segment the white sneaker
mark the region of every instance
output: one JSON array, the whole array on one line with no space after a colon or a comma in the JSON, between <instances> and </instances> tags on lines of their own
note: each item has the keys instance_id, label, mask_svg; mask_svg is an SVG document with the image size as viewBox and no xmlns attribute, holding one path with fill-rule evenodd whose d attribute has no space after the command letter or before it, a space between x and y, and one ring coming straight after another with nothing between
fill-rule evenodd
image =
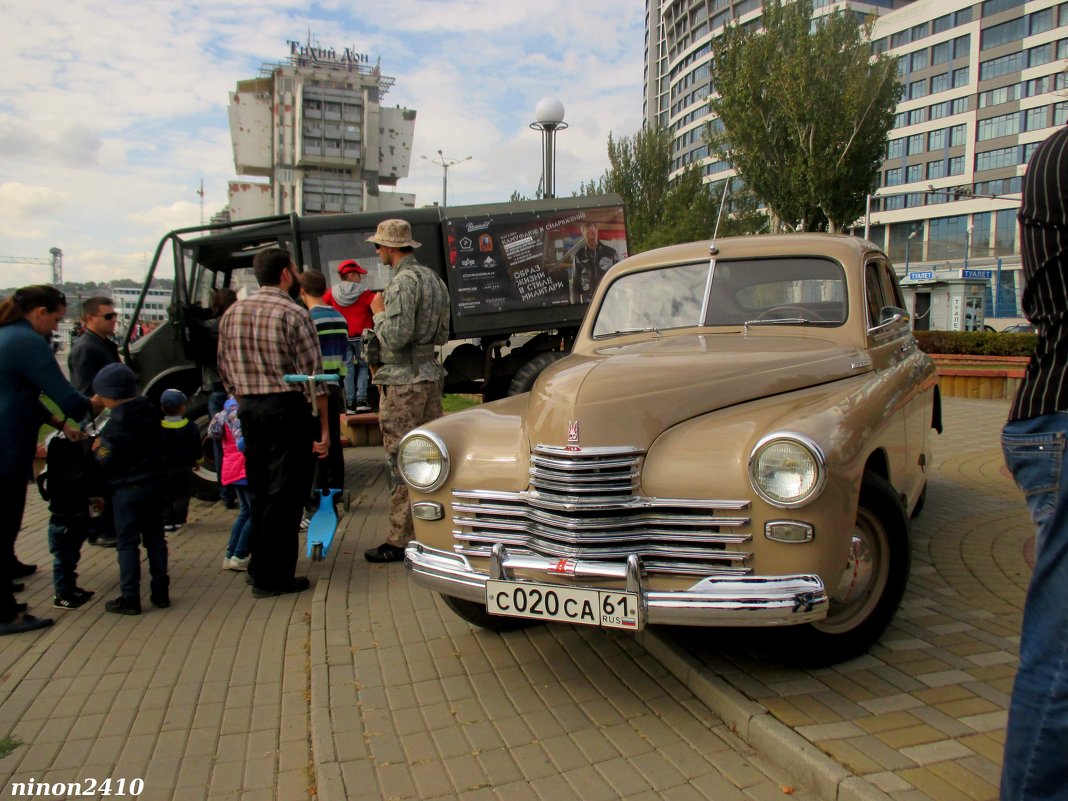
<instances>
[{"instance_id":1,"label":"white sneaker","mask_svg":"<svg viewBox=\"0 0 1068 801\"><path fill-rule=\"evenodd\" d=\"M302 518L299 527L299 531L307 531L309 526L309 520L306 518Z\"/></svg>"},{"instance_id":2,"label":"white sneaker","mask_svg":"<svg viewBox=\"0 0 1068 801\"><path fill-rule=\"evenodd\" d=\"M242 558L234 556L230 558L230 565L229 569L235 571L247 571L251 558L250 556Z\"/></svg>"},{"instance_id":3,"label":"white sneaker","mask_svg":"<svg viewBox=\"0 0 1068 801\"><path fill-rule=\"evenodd\" d=\"M224 570L229 570L233 569L232 565L232 561L233 557L224 556L221 569Z\"/></svg>"}]
</instances>

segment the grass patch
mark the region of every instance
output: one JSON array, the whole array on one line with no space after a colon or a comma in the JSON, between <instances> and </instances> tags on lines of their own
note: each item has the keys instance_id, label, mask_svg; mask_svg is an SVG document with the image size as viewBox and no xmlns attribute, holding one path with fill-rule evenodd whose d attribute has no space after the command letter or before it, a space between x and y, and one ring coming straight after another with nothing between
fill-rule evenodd
<instances>
[{"instance_id":1,"label":"grass patch","mask_svg":"<svg viewBox=\"0 0 1068 801\"><path fill-rule=\"evenodd\" d=\"M11 736L6 736L0 739L0 759L12 753L15 749L24 743L20 740Z\"/></svg>"},{"instance_id":2,"label":"grass patch","mask_svg":"<svg viewBox=\"0 0 1068 801\"><path fill-rule=\"evenodd\" d=\"M482 404L481 396L470 394L446 394L443 399L443 412L448 413L459 411Z\"/></svg>"}]
</instances>

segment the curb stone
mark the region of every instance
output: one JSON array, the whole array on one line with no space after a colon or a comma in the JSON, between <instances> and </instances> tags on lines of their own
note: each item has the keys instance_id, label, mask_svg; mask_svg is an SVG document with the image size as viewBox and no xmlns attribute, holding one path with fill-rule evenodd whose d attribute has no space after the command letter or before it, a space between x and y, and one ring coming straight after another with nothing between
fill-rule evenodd
<instances>
[{"instance_id":1,"label":"curb stone","mask_svg":"<svg viewBox=\"0 0 1068 801\"><path fill-rule=\"evenodd\" d=\"M669 641L650 628L635 635L639 643L713 712L744 742L794 781L827 801L892 801L891 797L860 777L856 776L789 727L779 721L763 706L751 700L717 676L712 676L691 655L671 645Z\"/></svg>"}]
</instances>

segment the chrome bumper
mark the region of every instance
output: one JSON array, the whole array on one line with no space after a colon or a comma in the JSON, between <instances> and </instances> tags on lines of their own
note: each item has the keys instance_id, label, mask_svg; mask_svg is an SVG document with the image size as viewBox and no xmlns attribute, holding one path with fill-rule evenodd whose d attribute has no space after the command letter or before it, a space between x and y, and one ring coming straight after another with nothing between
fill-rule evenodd
<instances>
[{"instance_id":1,"label":"chrome bumper","mask_svg":"<svg viewBox=\"0 0 1068 801\"><path fill-rule=\"evenodd\" d=\"M704 626L768 626L800 624L823 619L828 612L828 599L822 579L815 575L709 577L702 579L684 591L652 591L645 587L639 557L631 555L626 563L572 562L561 572L561 560L525 554L511 554L500 544L494 546L489 575L475 570L465 556L428 547L416 541L408 545L405 552L405 565L415 583L436 592L478 603L486 603L486 583L489 579L512 580L516 570L524 571L524 580L538 581L537 574L542 572L548 580L563 574L575 580L564 586L607 588L590 583L589 579L613 579L626 581L625 590L638 593L640 605L639 627L645 624Z\"/></svg>"}]
</instances>

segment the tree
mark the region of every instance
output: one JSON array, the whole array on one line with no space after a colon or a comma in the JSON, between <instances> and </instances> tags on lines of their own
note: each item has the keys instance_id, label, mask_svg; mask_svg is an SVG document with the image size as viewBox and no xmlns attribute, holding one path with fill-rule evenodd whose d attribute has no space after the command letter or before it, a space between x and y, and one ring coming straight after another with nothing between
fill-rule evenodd
<instances>
[{"instance_id":1,"label":"tree","mask_svg":"<svg viewBox=\"0 0 1068 801\"><path fill-rule=\"evenodd\" d=\"M893 57L871 59L870 26L858 27L853 16L838 11L812 22L812 0L765 0L761 31L732 23L714 45L711 80L718 94L709 104L723 126L712 138L713 145L728 159L749 188L765 202L774 216L796 230L839 230L860 217L882 160L895 108L902 91Z\"/></svg>"}]
</instances>

